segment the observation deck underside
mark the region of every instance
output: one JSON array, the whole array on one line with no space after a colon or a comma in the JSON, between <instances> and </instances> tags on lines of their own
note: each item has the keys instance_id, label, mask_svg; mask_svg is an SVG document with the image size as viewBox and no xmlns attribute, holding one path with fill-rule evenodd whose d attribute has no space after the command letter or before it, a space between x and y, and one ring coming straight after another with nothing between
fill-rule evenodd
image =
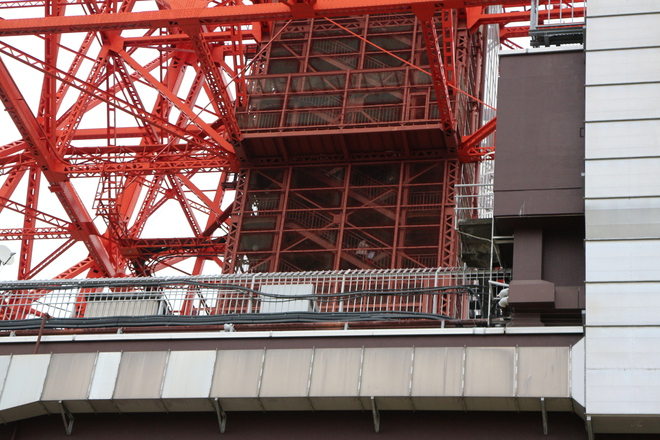
<instances>
[{"instance_id":1,"label":"observation deck underside","mask_svg":"<svg viewBox=\"0 0 660 440\"><path fill-rule=\"evenodd\" d=\"M341 128L328 128L315 130L293 131L276 133L270 132L246 132L241 149L246 165L263 166L290 163L311 163L366 162L377 160L439 158L451 156L444 142L441 124L431 124L406 126L396 125L383 127Z\"/></svg>"}]
</instances>

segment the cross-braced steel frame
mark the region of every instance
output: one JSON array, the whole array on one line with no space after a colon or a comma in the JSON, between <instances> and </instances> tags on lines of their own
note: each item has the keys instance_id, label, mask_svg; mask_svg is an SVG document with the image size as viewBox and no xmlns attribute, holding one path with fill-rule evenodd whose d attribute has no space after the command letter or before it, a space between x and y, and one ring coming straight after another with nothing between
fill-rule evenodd
<instances>
[{"instance_id":1,"label":"cross-braced steel frame","mask_svg":"<svg viewBox=\"0 0 660 440\"><path fill-rule=\"evenodd\" d=\"M52 277L59 278L146 275L188 260L185 273L200 274L206 261L221 266L232 206L226 204L226 193L235 187L235 175L241 168L236 155L243 137L235 113L246 101L245 77L256 58L256 46L271 37L273 21L411 11L421 21L445 137L464 161L474 160L484 153L478 143L494 130L495 122L463 138L457 129L450 98L451 88L456 86L453 58L455 49L450 10L456 10L473 29L483 24L516 22L529 17L529 10L494 15L485 13L487 5L525 6L524 0L360 0L295 0L246 4L239 0L216 1L144 0L0 0L0 98L17 131L0 149L0 239L12 240L18 254L18 278ZM436 30L433 17L441 13L443 30ZM447 31L447 40L440 48L437 33ZM503 40L515 34L503 33Z\"/></svg>"}]
</instances>

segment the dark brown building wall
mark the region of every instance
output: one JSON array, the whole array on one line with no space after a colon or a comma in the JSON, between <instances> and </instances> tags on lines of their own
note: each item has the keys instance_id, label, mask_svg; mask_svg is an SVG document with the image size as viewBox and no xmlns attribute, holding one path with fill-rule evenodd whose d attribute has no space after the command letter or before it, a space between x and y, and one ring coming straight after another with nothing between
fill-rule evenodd
<instances>
[{"instance_id":1,"label":"dark brown building wall","mask_svg":"<svg viewBox=\"0 0 660 440\"><path fill-rule=\"evenodd\" d=\"M515 325L555 325L580 324L580 309L584 309L584 280L585 276L583 179L584 167L585 68L583 50L532 51L527 53L502 56L499 86L497 141L497 163L495 173L495 224L498 235L513 235L513 260L504 264L512 264L513 274L509 300Z\"/></svg>"},{"instance_id":2,"label":"dark brown building wall","mask_svg":"<svg viewBox=\"0 0 660 440\"><path fill-rule=\"evenodd\" d=\"M342 440L370 439L379 440L395 439L510 440L522 439L526 440L541 439L583 440L588 439L583 420L576 415L568 413L548 413L548 436L543 436L542 419L541 413L425 412L381 412L380 433L374 433L371 411L361 412L345 412L229 413L226 434L220 434L215 413L98 415L76 414L72 436L66 436L60 414L25 420L0 427L0 440L47 439L148 440L223 439L254 440L258 439L279 440L291 439Z\"/></svg>"},{"instance_id":3,"label":"dark brown building wall","mask_svg":"<svg viewBox=\"0 0 660 440\"><path fill-rule=\"evenodd\" d=\"M583 225L577 225L572 228L567 224L563 224L557 228L545 228L543 238L543 279L552 282L558 286L580 286L584 284L585 274L584 241Z\"/></svg>"},{"instance_id":4,"label":"dark brown building wall","mask_svg":"<svg viewBox=\"0 0 660 440\"><path fill-rule=\"evenodd\" d=\"M580 50L536 53L502 56L499 86L497 140L497 161L495 185L495 216L535 216L583 214L582 174L584 170L584 143L583 132L584 110L584 53Z\"/></svg>"}]
</instances>

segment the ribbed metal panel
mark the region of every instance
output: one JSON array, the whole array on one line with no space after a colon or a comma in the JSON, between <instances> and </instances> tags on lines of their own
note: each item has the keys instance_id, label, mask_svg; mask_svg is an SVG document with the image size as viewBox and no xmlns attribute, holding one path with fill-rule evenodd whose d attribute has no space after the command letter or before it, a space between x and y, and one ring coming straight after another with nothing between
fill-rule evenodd
<instances>
[{"instance_id":1,"label":"ribbed metal panel","mask_svg":"<svg viewBox=\"0 0 660 440\"><path fill-rule=\"evenodd\" d=\"M500 396L504 396L511 397L515 395L514 374L514 365L516 358L515 348L510 347L482 348L466 347L465 372L465 396L483 397Z\"/></svg>"},{"instance_id":2,"label":"ribbed metal panel","mask_svg":"<svg viewBox=\"0 0 660 440\"><path fill-rule=\"evenodd\" d=\"M590 159L617 158L627 158L647 156L655 156L660 146L660 138L657 134L657 120L634 120L632 121L618 121L592 122L585 126L585 158Z\"/></svg>"},{"instance_id":3,"label":"ribbed metal panel","mask_svg":"<svg viewBox=\"0 0 660 440\"><path fill-rule=\"evenodd\" d=\"M19 406L40 400L41 395L51 356L49 355L12 355L0 400L0 410Z\"/></svg>"},{"instance_id":4,"label":"ribbed metal panel","mask_svg":"<svg viewBox=\"0 0 660 440\"><path fill-rule=\"evenodd\" d=\"M0 374L8 372L0 400L2 420L16 420L48 412L60 413L64 407L73 412L126 412L213 411L216 397L224 411L251 411L370 410L374 398L379 410L540 410L540 398L545 397L554 410L570 410L568 347L515 348L511 347L454 348L436 347L395 347L389 348L235 350L176 351L26 355L0 358Z\"/></svg>"},{"instance_id":5,"label":"ribbed metal panel","mask_svg":"<svg viewBox=\"0 0 660 440\"><path fill-rule=\"evenodd\" d=\"M120 365L121 357L121 353L116 352L110 353L99 353L96 361L96 365L89 392L89 400L108 400L112 398Z\"/></svg>"},{"instance_id":6,"label":"ribbed metal panel","mask_svg":"<svg viewBox=\"0 0 660 440\"><path fill-rule=\"evenodd\" d=\"M412 384L411 395L416 397L435 396L462 396L463 360L464 348L415 348L414 355L415 357Z\"/></svg>"},{"instance_id":7,"label":"ribbed metal panel","mask_svg":"<svg viewBox=\"0 0 660 440\"><path fill-rule=\"evenodd\" d=\"M592 17L602 15L607 15L630 14L651 12L653 11L660 12L660 3L647 0L627 0L623 2L620 0L596 0L598 1L589 2L589 16Z\"/></svg>"},{"instance_id":8,"label":"ribbed metal panel","mask_svg":"<svg viewBox=\"0 0 660 440\"><path fill-rule=\"evenodd\" d=\"M210 392L217 353L214 351L187 351L171 352L169 358L161 395L164 398L208 398Z\"/></svg>"},{"instance_id":9,"label":"ribbed metal panel","mask_svg":"<svg viewBox=\"0 0 660 440\"><path fill-rule=\"evenodd\" d=\"M569 349L565 347L518 347L517 383L516 392L517 397L545 397L549 396L570 397L569 382Z\"/></svg>"},{"instance_id":10,"label":"ribbed metal panel","mask_svg":"<svg viewBox=\"0 0 660 440\"><path fill-rule=\"evenodd\" d=\"M590 294L586 299L586 305L590 312L586 317L586 323L590 326L617 326L628 325L633 322L640 326L660 325L660 294L660 283L655 281L650 283L642 283L626 286L625 297L621 285L613 284L595 284L590 287ZM639 307L641 303L645 307Z\"/></svg>"},{"instance_id":11,"label":"ribbed metal panel","mask_svg":"<svg viewBox=\"0 0 660 440\"><path fill-rule=\"evenodd\" d=\"M617 240L615 241L597 241L587 242L586 251L586 273L588 282L649 282L658 281L658 262L660 258L660 240ZM623 287L626 291L630 286L627 285ZM640 308L646 306L638 304Z\"/></svg>"},{"instance_id":12,"label":"ribbed metal panel","mask_svg":"<svg viewBox=\"0 0 660 440\"><path fill-rule=\"evenodd\" d=\"M1 394L4 390L6 379L8 372L10 363L12 356L0 356L0 392Z\"/></svg>"},{"instance_id":13,"label":"ribbed metal panel","mask_svg":"<svg viewBox=\"0 0 660 440\"><path fill-rule=\"evenodd\" d=\"M311 402L315 410L361 410L362 407L357 396L360 385L360 374L362 363L363 348L350 348L348 349L315 349L313 360L309 394Z\"/></svg>"},{"instance_id":14,"label":"ribbed metal panel","mask_svg":"<svg viewBox=\"0 0 660 440\"><path fill-rule=\"evenodd\" d=\"M312 410L311 406L307 398L313 349L300 349L298 350L267 350L265 359L259 396L264 409L269 410Z\"/></svg>"},{"instance_id":15,"label":"ribbed metal panel","mask_svg":"<svg viewBox=\"0 0 660 440\"><path fill-rule=\"evenodd\" d=\"M43 388L50 360L50 355L12 355L0 399L0 412L3 422L7 422L35 416L45 414L46 410L42 405L38 404Z\"/></svg>"},{"instance_id":16,"label":"ribbed metal panel","mask_svg":"<svg viewBox=\"0 0 660 440\"><path fill-rule=\"evenodd\" d=\"M146 412L163 411L165 408L160 400L160 396L168 352L124 352L122 356L113 397L113 402L121 412Z\"/></svg>"},{"instance_id":17,"label":"ribbed metal panel","mask_svg":"<svg viewBox=\"0 0 660 440\"><path fill-rule=\"evenodd\" d=\"M589 54L589 63L586 72L586 85L592 85L634 83L656 81L658 73L656 64L647 62L651 59L660 59L660 48L649 48L595 52Z\"/></svg>"},{"instance_id":18,"label":"ribbed metal panel","mask_svg":"<svg viewBox=\"0 0 660 440\"><path fill-rule=\"evenodd\" d=\"M258 400L259 390L265 350L224 350L218 352L213 378L210 398L220 398L224 409L230 411L256 411L263 410Z\"/></svg>"},{"instance_id":19,"label":"ribbed metal panel","mask_svg":"<svg viewBox=\"0 0 660 440\"><path fill-rule=\"evenodd\" d=\"M45 401L74 400L85 400L87 399L95 361L97 356L96 353L74 353L70 354L52 354L41 399Z\"/></svg>"},{"instance_id":20,"label":"ribbed metal panel","mask_svg":"<svg viewBox=\"0 0 660 440\"><path fill-rule=\"evenodd\" d=\"M657 418L660 413L660 377L657 373L660 367L660 303L658 299L660 244L657 224L660 212L659 141L660 107L656 104L660 91L660 62L658 56L660 44L660 3L651 1L633 0L624 3L611 0L602 0L589 5L586 53L587 90L586 97L586 165L585 169L586 221L586 323L585 354L586 412L593 420L594 432L657 433Z\"/></svg>"},{"instance_id":21,"label":"ribbed metal panel","mask_svg":"<svg viewBox=\"0 0 660 440\"><path fill-rule=\"evenodd\" d=\"M602 17L588 19L587 24L586 43L585 48L590 51L660 46L660 32L658 32L658 20L655 14L648 14L630 15L626 10L625 15L619 16L615 15L622 5L618 7L601 8ZM637 9L644 9L649 12L653 11L657 12L657 3L653 1L647 1ZM588 12L590 18L594 12L590 5ZM610 10L613 15L605 16ZM596 0L595 4L600 3ZM644 0L636 0L639 2Z\"/></svg>"},{"instance_id":22,"label":"ribbed metal panel","mask_svg":"<svg viewBox=\"0 0 660 440\"><path fill-rule=\"evenodd\" d=\"M657 220L660 216L660 197L645 197L643 198L603 199L593 199L585 201L587 232L587 239L639 238L653 238L660 237L660 224Z\"/></svg>"}]
</instances>

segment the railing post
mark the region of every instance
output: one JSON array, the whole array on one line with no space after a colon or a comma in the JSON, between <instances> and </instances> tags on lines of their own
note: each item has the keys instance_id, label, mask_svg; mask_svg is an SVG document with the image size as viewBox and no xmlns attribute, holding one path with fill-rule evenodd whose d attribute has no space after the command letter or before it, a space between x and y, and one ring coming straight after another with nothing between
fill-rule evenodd
<instances>
[{"instance_id":1,"label":"railing post","mask_svg":"<svg viewBox=\"0 0 660 440\"><path fill-rule=\"evenodd\" d=\"M438 314L438 293L433 294L433 312L434 314ZM442 269L438 268L437 268L435 272L434 281L434 287L438 287L438 279L439 271Z\"/></svg>"}]
</instances>

